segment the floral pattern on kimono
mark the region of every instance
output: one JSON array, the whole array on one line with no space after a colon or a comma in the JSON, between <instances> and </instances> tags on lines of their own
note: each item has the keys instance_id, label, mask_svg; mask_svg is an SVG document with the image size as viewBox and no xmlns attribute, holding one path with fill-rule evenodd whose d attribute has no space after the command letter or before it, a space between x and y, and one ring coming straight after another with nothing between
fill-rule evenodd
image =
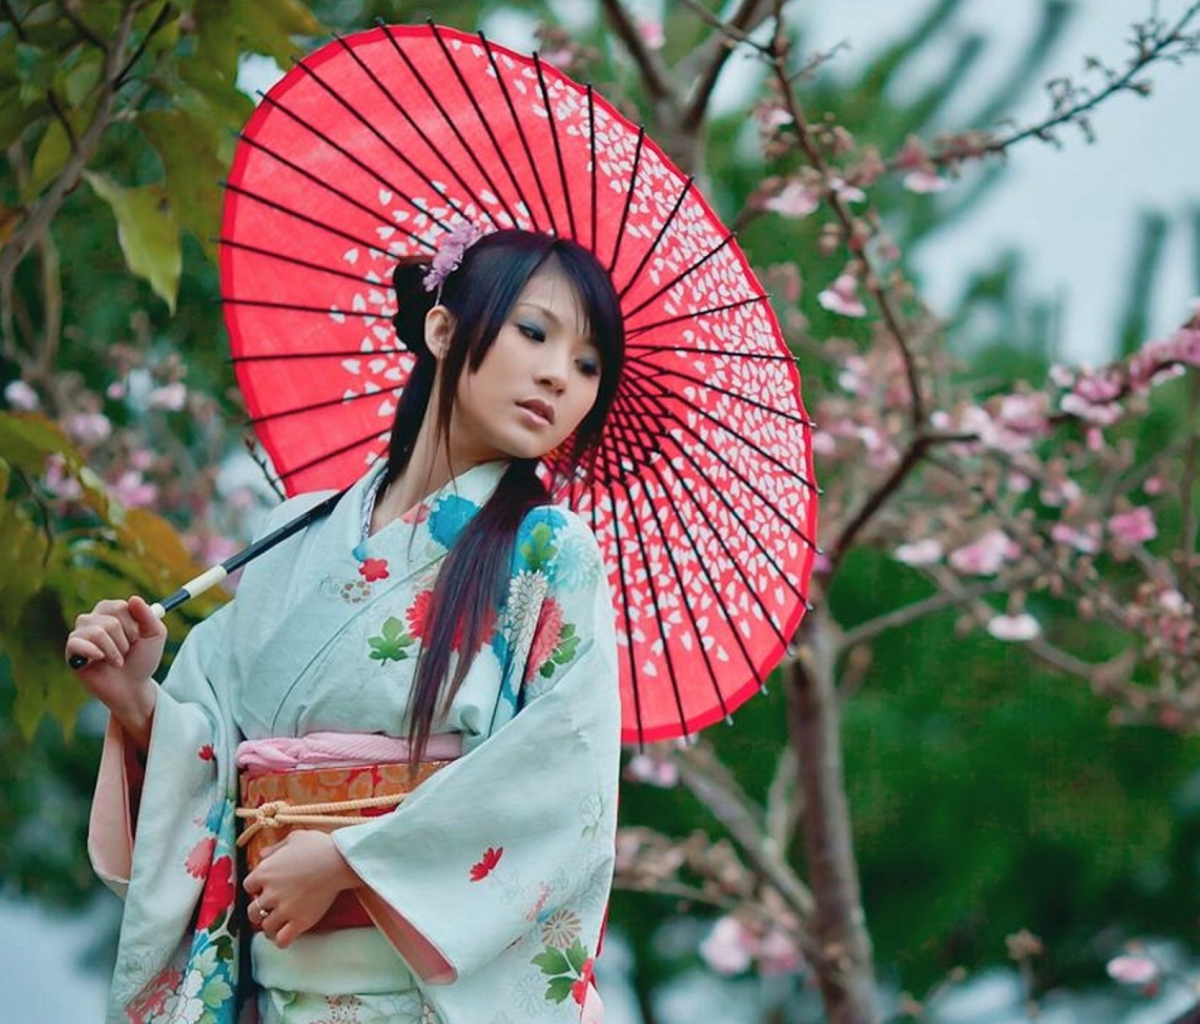
<instances>
[{"instance_id":1,"label":"floral pattern on kimono","mask_svg":"<svg viewBox=\"0 0 1200 1024\"><path fill-rule=\"evenodd\" d=\"M366 886L361 897L405 963L414 951L387 921L403 921L451 967L448 975L418 978L421 1011L412 1024L579 1021L612 876L619 737L619 705L613 611L597 544L584 523L564 507L542 506L528 513L517 534L506 593L487 638L437 730L461 733L464 755L425 781L395 812L335 832L338 847ZM156 711L134 842L122 810L130 802L120 730L111 728L93 811L92 853L98 872L127 897L109 1023L233 1022L238 938L227 912L221 922L215 895L234 891L223 860L232 843L233 751L239 740L338 730L406 735L406 704L423 637L423 605L447 550L496 487L506 463L476 466L364 541L360 535L363 501L379 470L371 471L324 518L247 566L235 601L192 631L164 684ZM338 978L317 978L321 996L370 1020L373 996L338 989ZM281 505L265 528L286 523L324 495L307 495ZM254 935L255 963L285 963L289 953ZM283 1020L306 1020L294 998Z\"/></svg>"}]
</instances>

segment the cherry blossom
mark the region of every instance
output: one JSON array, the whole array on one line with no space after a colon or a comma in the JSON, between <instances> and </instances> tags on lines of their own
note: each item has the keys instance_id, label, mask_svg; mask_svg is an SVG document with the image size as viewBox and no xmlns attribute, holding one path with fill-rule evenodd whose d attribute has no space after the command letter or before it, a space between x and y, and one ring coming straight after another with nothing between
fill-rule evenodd
<instances>
[{"instance_id":1,"label":"cherry blossom","mask_svg":"<svg viewBox=\"0 0 1200 1024\"><path fill-rule=\"evenodd\" d=\"M86 447L96 446L107 440L112 435L112 425L107 416L98 412L78 412L68 417L65 425L68 433L75 441Z\"/></svg>"},{"instance_id":2,"label":"cherry blossom","mask_svg":"<svg viewBox=\"0 0 1200 1024\"><path fill-rule=\"evenodd\" d=\"M677 785L679 780L678 768L669 757L656 757L640 752L631 758L626 768L626 778L661 788L671 788Z\"/></svg>"},{"instance_id":3,"label":"cherry blossom","mask_svg":"<svg viewBox=\"0 0 1200 1024\"><path fill-rule=\"evenodd\" d=\"M181 411L185 406L188 392L186 386L181 382L172 382L153 389L149 393L147 397L147 403L150 408L162 409L170 411Z\"/></svg>"},{"instance_id":4,"label":"cherry blossom","mask_svg":"<svg viewBox=\"0 0 1200 1024\"><path fill-rule=\"evenodd\" d=\"M820 196L818 191L807 186L798 180L793 179L788 181L778 193L763 201L762 207L789 219L800 219L809 215L819 206Z\"/></svg>"},{"instance_id":5,"label":"cherry blossom","mask_svg":"<svg viewBox=\"0 0 1200 1024\"><path fill-rule=\"evenodd\" d=\"M36 411L40 406L40 400L35 390L26 381L18 379L11 382L5 386L4 397L9 406L15 409L23 411Z\"/></svg>"},{"instance_id":6,"label":"cherry blossom","mask_svg":"<svg viewBox=\"0 0 1200 1024\"><path fill-rule=\"evenodd\" d=\"M903 185L908 191L918 194L930 194L944 191L948 186L948 182L934 171L930 169L917 169L906 175L903 180Z\"/></svg>"},{"instance_id":7,"label":"cherry blossom","mask_svg":"<svg viewBox=\"0 0 1200 1024\"><path fill-rule=\"evenodd\" d=\"M944 554L942 543L932 537L916 541L900 545L893 553L893 557L898 561L911 566L920 566L933 564L941 560Z\"/></svg>"},{"instance_id":8,"label":"cherry blossom","mask_svg":"<svg viewBox=\"0 0 1200 1024\"><path fill-rule=\"evenodd\" d=\"M638 20L636 27L638 35L646 47L652 50L660 50L665 42L664 30L661 20L655 19Z\"/></svg>"},{"instance_id":9,"label":"cherry blossom","mask_svg":"<svg viewBox=\"0 0 1200 1024\"><path fill-rule=\"evenodd\" d=\"M1108 529L1117 540L1128 546L1135 546L1157 537L1157 530L1152 511L1147 507L1142 506L1113 516L1108 520Z\"/></svg>"},{"instance_id":10,"label":"cherry blossom","mask_svg":"<svg viewBox=\"0 0 1200 1024\"><path fill-rule=\"evenodd\" d=\"M994 638L1001 641L1016 642L1031 640L1041 634L1041 626L1034 617L1026 612L1015 615L1004 615L996 616L989 620L986 627L989 634Z\"/></svg>"},{"instance_id":11,"label":"cherry blossom","mask_svg":"<svg viewBox=\"0 0 1200 1024\"><path fill-rule=\"evenodd\" d=\"M1123 984L1142 986L1152 983L1158 978L1160 971L1154 960L1144 954L1127 953L1115 957L1107 963L1106 970L1110 977Z\"/></svg>"},{"instance_id":12,"label":"cherry blossom","mask_svg":"<svg viewBox=\"0 0 1200 1024\"><path fill-rule=\"evenodd\" d=\"M859 285L858 280L853 274L844 273L835 280L831 286L818 294L818 302L823 308L847 317L860 318L866 316L866 308L859 295L858 289Z\"/></svg>"},{"instance_id":13,"label":"cherry blossom","mask_svg":"<svg viewBox=\"0 0 1200 1024\"><path fill-rule=\"evenodd\" d=\"M955 569L963 574L985 576L996 575L1001 569L1009 555L1012 544L1011 538L1003 531L997 528L987 532L973 542L958 548L949 555L949 563Z\"/></svg>"},{"instance_id":14,"label":"cherry blossom","mask_svg":"<svg viewBox=\"0 0 1200 1024\"><path fill-rule=\"evenodd\" d=\"M702 957L711 968L721 974L730 975L738 974L748 969L753 961L752 950L756 950L758 943L756 936L738 920L728 915L718 919L709 934L701 943L699 948Z\"/></svg>"}]
</instances>

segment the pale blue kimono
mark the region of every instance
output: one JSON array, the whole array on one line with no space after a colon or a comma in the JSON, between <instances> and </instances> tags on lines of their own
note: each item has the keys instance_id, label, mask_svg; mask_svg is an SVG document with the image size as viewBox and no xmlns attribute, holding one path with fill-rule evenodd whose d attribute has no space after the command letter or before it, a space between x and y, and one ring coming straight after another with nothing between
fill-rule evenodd
<instances>
[{"instance_id":1,"label":"pale blue kimono","mask_svg":"<svg viewBox=\"0 0 1200 1024\"><path fill-rule=\"evenodd\" d=\"M256 934L251 943L254 978L266 989L256 1000L268 1020L472 1024L578 1021L602 926L612 876L619 747L619 704L613 610L598 547L586 525L567 509L547 505L528 512L518 535L508 590L492 633L437 731L462 733L464 756L425 781L395 812L334 833L339 849L373 894L415 926L455 969L450 983L430 983L415 976L381 931L371 928L303 936L285 951ZM422 602L450 545L499 482L505 462L477 465L363 542L363 499L376 474L370 472L327 516L247 567L235 601L191 631L158 697L133 845L125 817L129 796L120 729L110 728L93 815L90 847L98 873L127 898L108 1022L151 1024L234 1021L240 941L231 908L235 885L233 751L239 740L333 731L407 734L405 710L422 628ZM324 496L308 495L284 503L271 517L268 530L287 521Z\"/></svg>"}]
</instances>

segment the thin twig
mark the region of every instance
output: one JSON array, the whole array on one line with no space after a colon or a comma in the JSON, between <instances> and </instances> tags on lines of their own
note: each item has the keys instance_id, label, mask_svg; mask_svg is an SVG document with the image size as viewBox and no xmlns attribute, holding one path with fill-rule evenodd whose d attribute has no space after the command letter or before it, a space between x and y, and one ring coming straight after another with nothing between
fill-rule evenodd
<instances>
[{"instance_id":1,"label":"thin twig","mask_svg":"<svg viewBox=\"0 0 1200 1024\"><path fill-rule=\"evenodd\" d=\"M81 36L104 53L108 53L108 46L106 42L92 31L73 11L70 3L64 3L61 8L63 14Z\"/></svg>"},{"instance_id":2,"label":"thin twig","mask_svg":"<svg viewBox=\"0 0 1200 1024\"><path fill-rule=\"evenodd\" d=\"M901 627L932 614L961 604L964 599L972 600L1008 590L1008 584L997 579L968 587L962 595L943 592L936 593L927 598L902 607L872 619L844 632L837 646L839 654L860 644L866 643L888 630Z\"/></svg>"},{"instance_id":3,"label":"thin twig","mask_svg":"<svg viewBox=\"0 0 1200 1024\"><path fill-rule=\"evenodd\" d=\"M118 90L125 82L130 72L144 53L151 39L165 26L168 15L172 12L171 0L166 0L151 26L118 75L115 81L115 86Z\"/></svg>"},{"instance_id":4,"label":"thin twig","mask_svg":"<svg viewBox=\"0 0 1200 1024\"><path fill-rule=\"evenodd\" d=\"M733 52L731 41L736 35L744 38L755 32L768 15L768 0L741 0L740 4L727 21L719 21L720 28L697 53L701 69L694 77L695 84L687 99L680 120L680 125L684 132L694 132L704 120L708 110L708 104L720 74Z\"/></svg>"},{"instance_id":5,"label":"thin twig","mask_svg":"<svg viewBox=\"0 0 1200 1024\"><path fill-rule=\"evenodd\" d=\"M113 120L112 109L118 87L119 64L126 47L138 9L135 4L124 9L107 58L104 82L91 122L79 139L79 144L49 189L39 198L22 224L14 232L0 252L0 281L7 280L59 211L67 195L78 183L101 138Z\"/></svg>"},{"instance_id":6,"label":"thin twig","mask_svg":"<svg viewBox=\"0 0 1200 1024\"><path fill-rule=\"evenodd\" d=\"M665 106L673 110L677 105L677 98L667 70L661 58L647 47L637 28L620 0L602 0L602 6L610 24L637 66L652 103L657 107Z\"/></svg>"}]
</instances>

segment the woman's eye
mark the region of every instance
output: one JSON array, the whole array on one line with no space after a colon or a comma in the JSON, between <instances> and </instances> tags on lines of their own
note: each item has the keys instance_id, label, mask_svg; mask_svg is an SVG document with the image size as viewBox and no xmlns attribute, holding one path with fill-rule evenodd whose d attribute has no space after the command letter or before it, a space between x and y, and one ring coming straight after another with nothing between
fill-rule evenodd
<instances>
[{"instance_id":1,"label":"woman's eye","mask_svg":"<svg viewBox=\"0 0 1200 1024\"><path fill-rule=\"evenodd\" d=\"M588 377L594 377L600 375L600 365L596 360L588 359L578 361L578 367L583 374Z\"/></svg>"},{"instance_id":2,"label":"woman's eye","mask_svg":"<svg viewBox=\"0 0 1200 1024\"><path fill-rule=\"evenodd\" d=\"M541 342L545 340L545 333L539 325L528 323L523 323L519 325L520 331L528 338L534 341Z\"/></svg>"}]
</instances>

